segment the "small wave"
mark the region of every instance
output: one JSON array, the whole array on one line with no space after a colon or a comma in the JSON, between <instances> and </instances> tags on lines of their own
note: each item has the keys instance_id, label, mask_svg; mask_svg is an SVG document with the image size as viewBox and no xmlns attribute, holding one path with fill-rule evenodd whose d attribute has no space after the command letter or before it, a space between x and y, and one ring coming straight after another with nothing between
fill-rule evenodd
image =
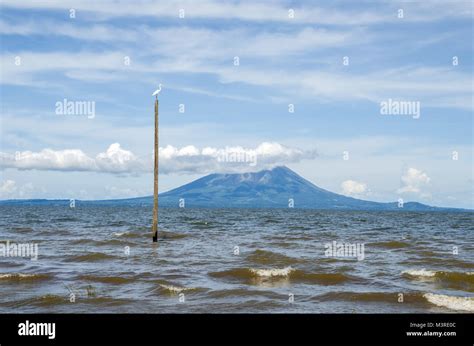
<instances>
[{"instance_id":1,"label":"small wave","mask_svg":"<svg viewBox=\"0 0 474 346\"><path fill-rule=\"evenodd\" d=\"M105 239L107 240L100 241L96 241L95 244L97 246L102 246L119 245L130 244L130 242L134 242L130 240L112 239Z\"/></svg>"},{"instance_id":2,"label":"small wave","mask_svg":"<svg viewBox=\"0 0 474 346\"><path fill-rule=\"evenodd\" d=\"M129 222L125 221L115 221L110 223L106 226L113 227L120 227L124 226L131 225Z\"/></svg>"},{"instance_id":3,"label":"small wave","mask_svg":"<svg viewBox=\"0 0 474 346\"><path fill-rule=\"evenodd\" d=\"M148 233L144 233L128 232L114 232L113 231L112 236L116 237L125 238L139 238L145 236L143 235L148 235Z\"/></svg>"},{"instance_id":4,"label":"small wave","mask_svg":"<svg viewBox=\"0 0 474 346\"><path fill-rule=\"evenodd\" d=\"M292 225L287 228L290 230L311 230L311 228L309 227L297 225Z\"/></svg>"},{"instance_id":5,"label":"small wave","mask_svg":"<svg viewBox=\"0 0 474 346\"><path fill-rule=\"evenodd\" d=\"M80 238L78 239L72 240L71 239L70 244L75 245L87 244L91 243L95 243L95 241L91 239L84 238Z\"/></svg>"},{"instance_id":6,"label":"small wave","mask_svg":"<svg viewBox=\"0 0 474 346\"><path fill-rule=\"evenodd\" d=\"M207 288L199 287L186 287L168 282L163 282L158 284L158 289L167 294L175 295L184 292L191 292L195 293L198 292L207 291L208 289Z\"/></svg>"},{"instance_id":7,"label":"small wave","mask_svg":"<svg viewBox=\"0 0 474 346\"><path fill-rule=\"evenodd\" d=\"M341 292L330 292L317 297L315 298L321 301L331 301L336 300L343 301L366 302L368 303L373 302L381 302L388 303L399 304L399 293L383 292L351 292L343 291ZM403 298L404 302L411 303L422 303L425 301L420 293L404 293Z\"/></svg>"},{"instance_id":8,"label":"small wave","mask_svg":"<svg viewBox=\"0 0 474 346\"><path fill-rule=\"evenodd\" d=\"M402 272L402 274L404 274L408 276L421 277L433 277L437 274L435 273L437 272L428 270L422 269L418 270L407 270Z\"/></svg>"},{"instance_id":9,"label":"small wave","mask_svg":"<svg viewBox=\"0 0 474 346\"><path fill-rule=\"evenodd\" d=\"M412 253L420 255L424 257L426 257L430 258L439 256L439 253L435 252L436 251L426 250L421 250L415 249L417 250L412 250Z\"/></svg>"},{"instance_id":10,"label":"small wave","mask_svg":"<svg viewBox=\"0 0 474 346\"><path fill-rule=\"evenodd\" d=\"M125 238L144 238L151 237L151 230L149 229L145 229L144 231L139 233L135 232L115 232L112 234L114 237ZM158 229L158 239L166 240L173 239L180 239L188 237L188 234L166 231L162 229Z\"/></svg>"},{"instance_id":11,"label":"small wave","mask_svg":"<svg viewBox=\"0 0 474 346\"><path fill-rule=\"evenodd\" d=\"M389 226L387 227L378 227L372 228L369 230L384 231L385 231L393 229L394 228Z\"/></svg>"},{"instance_id":12,"label":"small wave","mask_svg":"<svg viewBox=\"0 0 474 346\"><path fill-rule=\"evenodd\" d=\"M274 246L282 248L296 248L300 246L300 245L296 243L292 243L287 241L272 241L272 246Z\"/></svg>"},{"instance_id":13,"label":"small wave","mask_svg":"<svg viewBox=\"0 0 474 346\"><path fill-rule=\"evenodd\" d=\"M257 278L260 276L269 278L281 276L287 276L290 271L290 267L282 269L261 269L241 268L237 268L221 271L208 273L211 277L220 278L226 278L243 279L245 280ZM279 274L281 275L271 275L271 273Z\"/></svg>"},{"instance_id":14,"label":"small wave","mask_svg":"<svg viewBox=\"0 0 474 346\"><path fill-rule=\"evenodd\" d=\"M474 297L460 297L443 295L430 293L427 293L422 296L429 302L433 304L438 306L447 308L451 310L464 311L474 312Z\"/></svg>"},{"instance_id":15,"label":"small wave","mask_svg":"<svg viewBox=\"0 0 474 346\"><path fill-rule=\"evenodd\" d=\"M454 272L438 271L434 271L422 269L418 270L408 270L401 273L413 277L428 277L447 280L452 281L461 281L474 283L474 272Z\"/></svg>"},{"instance_id":16,"label":"small wave","mask_svg":"<svg viewBox=\"0 0 474 346\"><path fill-rule=\"evenodd\" d=\"M251 262L261 264L271 264L288 265L297 263L301 262L301 260L289 257L275 252L264 250L257 249L246 258Z\"/></svg>"},{"instance_id":17,"label":"small wave","mask_svg":"<svg viewBox=\"0 0 474 346\"><path fill-rule=\"evenodd\" d=\"M65 297L56 295L48 294L36 298L30 303L34 305L45 306L50 306L68 303L70 301Z\"/></svg>"},{"instance_id":18,"label":"small wave","mask_svg":"<svg viewBox=\"0 0 474 346\"><path fill-rule=\"evenodd\" d=\"M455 259L443 259L443 265L451 265L457 267L469 269L474 269L474 263L464 261Z\"/></svg>"},{"instance_id":19,"label":"small wave","mask_svg":"<svg viewBox=\"0 0 474 346\"><path fill-rule=\"evenodd\" d=\"M0 265L1 268L16 268L23 267L24 265L24 264L17 262L2 262Z\"/></svg>"},{"instance_id":20,"label":"small wave","mask_svg":"<svg viewBox=\"0 0 474 346\"><path fill-rule=\"evenodd\" d=\"M105 276L85 275L81 275L78 277L80 280L89 281L112 284L126 284L134 281L134 279L129 277L121 276Z\"/></svg>"},{"instance_id":21,"label":"small wave","mask_svg":"<svg viewBox=\"0 0 474 346\"><path fill-rule=\"evenodd\" d=\"M75 256L67 259L66 261L69 262L91 262L107 260L117 258L114 256L103 253L99 253L95 252L94 253L90 253L82 255Z\"/></svg>"},{"instance_id":22,"label":"small wave","mask_svg":"<svg viewBox=\"0 0 474 346\"><path fill-rule=\"evenodd\" d=\"M238 288L236 289L229 289L217 290L209 292L207 296L214 298L218 298L239 297L237 298L246 297L263 297L271 299L276 299L274 300L282 299L281 295L269 290L256 290L258 289L253 290L246 288Z\"/></svg>"},{"instance_id":23,"label":"small wave","mask_svg":"<svg viewBox=\"0 0 474 346\"><path fill-rule=\"evenodd\" d=\"M333 285L356 279L341 273L310 273L290 267L285 268L266 268L262 269L246 268L238 268L217 272L213 272L209 273L210 276L218 278L227 278L243 280L253 284L258 284L266 280L287 280L299 282L314 283L324 285Z\"/></svg>"},{"instance_id":24,"label":"small wave","mask_svg":"<svg viewBox=\"0 0 474 346\"><path fill-rule=\"evenodd\" d=\"M59 218L55 218L51 220L53 222L51 223L58 222L71 222L78 221L80 220L74 217L57 217Z\"/></svg>"},{"instance_id":25,"label":"small wave","mask_svg":"<svg viewBox=\"0 0 474 346\"><path fill-rule=\"evenodd\" d=\"M51 278L51 274L38 274L16 273L3 273L5 274L0 274L0 281L36 281L47 280Z\"/></svg>"},{"instance_id":26,"label":"small wave","mask_svg":"<svg viewBox=\"0 0 474 346\"><path fill-rule=\"evenodd\" d=\"M275 219L266 219L265 221L264 219L264 224L280 223L280 221Z\"/></svg>"},{"instance_id":27,"label":"small wave","mask_svg":"<svg viewBox=\"0 0 474 346\"><path fill-rule=\"evenodd\" d=\"M55 295L51 294L45 294L47 295L42 295L30 298L23 299L10 302L8 304L10 307L17 308L24 306L32 306L47 307L69 303L69 299L64 296Z\"/></svg>"},{"instance_id":28,"label":"small wave","mask_svg":"<svg viewBox=\"0 0 474 346\"><path fill-rule=\"evenodd\" d=\"M216 223L209 221L194 221L185 223L194 229L202 230L213 229L214 229L219 226L217 225L220 223Z\"/></svg>"},{"instance_id":29,"label":"small wave","mask_svg":"<svg viewBox=\"0 0 474 346\"><path fill-rule=\"evenodd\" d=\"M423 280L427 280L431 281L436 282L446 287L466 290L471 292L474 291L474 272L456 272L436 271L421 269L417 270L407 270L401 273L403 275L417 279Z\"/></svg>"},{"instance_id":30,"label":"small wave","mask_svg":"<svg viewBox=\"0 0 474 346\"><path fill-rule=\"evenodd\" d=\"M12 227L11 230L17 232L30 232L34 231L33 228L29 227Z\"/></svg>"},{"instance_id":31,"label":"small wave","mask_svg":"<svg viewBox=\"0 0 474 346\"><path fill-rule=\"evenodd\" d=\"M38 296L35 297L12 302L9 304L11 307L32 306L30 305L41 307L43 308L48 307L67 304L71 304L68 295L62 296L50 294L46 295ZM83 297L81 296L76 298L76 304L89 304L92 306L115 306L127 304L132 302L132 300L125 299L121 299L109 297Z\"/></svg>"},{"instance_id":32,"label":"small wave","mask_svg":"<svg viewBox=\"0 0 474 346\"><path fill-rule=\"evenodd\" d=\"M100 246L119 245L128 244L129 241L114 238L110 239L101 240L97 240L85 238L81 238L83 239L76 239L71 241L70 244L77 245L89 244L92 246Z\"/></svg>"},{"instance_id":33,"label":"small wave","mask_svg":"<svg viewBox=\"0 0 474 346\"><path fill-rule=\"evenodd\" d=\"M130 304L134 302L134 300L123 298L118 298L103 296L96 297L98 296L94 297L89 297L85 299L81 299L77 301L80 303L83 303L92 305L93 306L97 305L106 307L117 306L125 305Z\"/></svg>"},{"instance_id":34,"label":"small wave","mask_svg":"<svg viewBox=\"0 0 474 346\"><path fill-rule=\"evenodd\" d=\"M469 262L458 259L451 258L433 257L412 258L410 257L400 263L400 264L410 266L418 265L418 266L422 267L426 265L433 266L441 266L446 268L450 267L454 269L464 268L465 269L474 269L474 263Z\"/></svg>"},{"instance_id":35,"label":"small wave","mask_svg":"<svg viewBox=\"0 0 474 346\"><path fill-rule=\"evenodd\" d=\"M336 285L344 283L350 281L357 281L360 279L341 273L307 273L303 271L295 271L294 275L291 275L291 278L299 281L312 283L316 283L322 285Z\"/></svg>"},{"instance_id":36,"label":"small wave","mask_svg":"<svg viewBox=\"0 0 474 346\"><path fill-rule=\"evenodd\" d=\"M6 305L13 308L17 308L25 306L37 306L42 308L53 307L59 305L70 305L71 303L67 295L62 296L50 294L39 296L10 302ZM93 306L116 306L128 304L133 303L133 300L125 299L121 298L103 297L84 297L80 296L76 298L76 304L85 304Z\"/></svg>"},{"instance_id":37,"label":"small wave","mask_svg":"<svg viewBox=\"0 0 474 346\"><path fill-rule=\"evenodd\" d=\"M191 288L178 286L172 285L162 284L158 285L164 290L170 293L177 294L182 293L180 292L195 290L195 288Z\"/></svg>"},{"instance_id":38,"label":"small wave","mask_svg":"<svg viewBox=\"0 0 474 346\"><path fill-rule=\"evenodd\" d=\"M290 275L290 273L296 270L290 267L285 267L287 268L279 269L252 269L254 268L249 269L249 271L259 277L286 277Z\"/></svg>"},{"instance_id":39,"label":"small wave","mask_svg":"<svg viewBox=\"0 0 474 346\"><path fill-rule=\"evenodd\" d=\"M162 230L159 230L158 233L158 238L161 239L181 239L187 237L189 235L180 233L166 231Z\"/></svg>"}]
</instances>

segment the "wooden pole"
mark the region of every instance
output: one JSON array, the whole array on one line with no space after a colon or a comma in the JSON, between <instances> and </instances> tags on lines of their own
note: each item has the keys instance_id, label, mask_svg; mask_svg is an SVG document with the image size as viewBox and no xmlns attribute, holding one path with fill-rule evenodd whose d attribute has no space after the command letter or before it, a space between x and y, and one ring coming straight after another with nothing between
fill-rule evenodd
<instances>
[{"instance_id":1,"label":"wooden pole","mask_svg":"<svg viewBox=\"0 0 474 346\"><path fill-rule=\"evenodd\" d=\"M157 242L158 238L158 166L159 162L158 153L159 152L158 123L159 119L158 114L158 99L156 96L155 103L155 118L154 141L154 194L153 217L153 223L152 228L153 238L153 242Z\"/></svg>"}]
</instances>

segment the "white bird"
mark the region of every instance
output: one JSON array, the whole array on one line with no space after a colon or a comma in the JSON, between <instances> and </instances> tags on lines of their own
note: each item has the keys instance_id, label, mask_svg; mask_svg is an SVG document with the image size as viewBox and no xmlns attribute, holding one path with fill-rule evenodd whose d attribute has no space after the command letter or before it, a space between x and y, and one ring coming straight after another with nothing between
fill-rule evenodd
<instances>
[{"instance_id":1,"label":"white bird","mask_svg":"<svg viewBox=\"0 0 474 346\"><path fill-rule=\"evenodd\" d=\"M161 92L162 85L160 82L159 87L159 88L153 92L152 96L156 96L157 95Z\"/></svg>"}]
</instances>

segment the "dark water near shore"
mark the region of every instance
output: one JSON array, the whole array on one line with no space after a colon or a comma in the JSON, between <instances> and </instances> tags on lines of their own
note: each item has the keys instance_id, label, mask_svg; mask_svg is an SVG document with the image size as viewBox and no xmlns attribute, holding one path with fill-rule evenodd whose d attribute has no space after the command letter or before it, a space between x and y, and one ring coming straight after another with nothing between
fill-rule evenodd
<instances>
[{"instance_id":1,"label":"dark water near shore","mask_svg":"<svg viewBox=\"0 0 474 346\"><path fill-rule=\"evenodd\" d=\"M0 211L0 242L38 243L38 257L36 261L19 257L0 257L0 312L52 312L209 313L355 313L474 312L474 213L356 212L314 211L293 209L285 210L191 209L160 209L160 240L157 246L151 242L151 209L143 207L63 207L1 206ZM364 259L325 256L325 244L334 242L364 245ZM75 294L75 302L70 301L71 293Z\"/></svg>"}]
</instances>

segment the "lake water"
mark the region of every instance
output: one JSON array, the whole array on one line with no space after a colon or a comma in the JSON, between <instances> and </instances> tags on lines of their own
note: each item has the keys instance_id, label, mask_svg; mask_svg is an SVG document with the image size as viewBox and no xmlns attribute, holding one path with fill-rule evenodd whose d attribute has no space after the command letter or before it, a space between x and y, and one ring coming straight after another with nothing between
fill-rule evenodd
<instances>
[{"instance_id":1,"label":"lake water","mask_svg":"<svg viewBox=\"0 0 474 346\"><path fill-rule=\"evenodd\" d=\"M152 210L148 207L114 207L82 206L72 209L67 206L0 206L0 241L15 244L38 244L37 261L27 257L0 257L0 313L26 312L41 313L55 312L186 313L360 313L474 312L474 213L362 212L317 211L293 209L254 210L234 209L160 209L160 241L152 244L150 230Z\"/></svg>"}]
</instances>

